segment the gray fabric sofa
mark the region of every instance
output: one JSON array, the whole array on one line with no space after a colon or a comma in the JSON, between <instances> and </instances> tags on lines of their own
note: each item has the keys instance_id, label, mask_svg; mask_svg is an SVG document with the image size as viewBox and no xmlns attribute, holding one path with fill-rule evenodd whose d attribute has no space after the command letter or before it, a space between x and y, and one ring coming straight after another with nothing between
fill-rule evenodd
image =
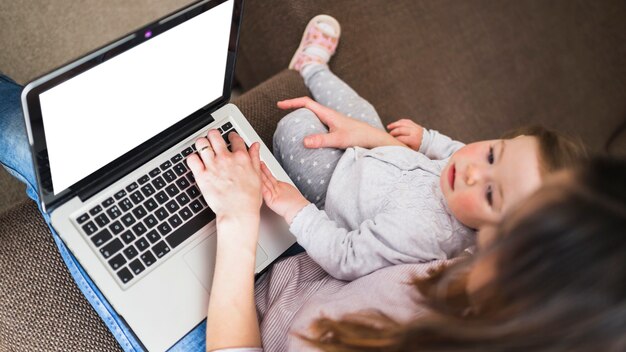
<instances>
[{"instance_id":1,"label":"gray fabric sofa","mask_svg":"<svg viewBox=\"0 0 626 352\"><path fill-rule=\"evenodd\" d=\"M320 12L335 16L344 27L341 42L330 68L374 105L385 123L407 117L465 142L497 137L509 129L532 123L541 123L580 138L592 152L606 152L606 143L626 119L626 20L626 3L622 1L513 0L501 1L344 0L340 1L248 0L245 6L236 77L245 93L234 101L250 120L266 143L271 146L271 137L277 122L285 114L274 106L277 100L309 94L299 75L285 69L309 19ZM0 215L0 351L108 351L120 348L73 283L33 202L25 201ZM617 133L609 149L612 154L626 155L626 135Z\"/></svg>"}]
</instances>

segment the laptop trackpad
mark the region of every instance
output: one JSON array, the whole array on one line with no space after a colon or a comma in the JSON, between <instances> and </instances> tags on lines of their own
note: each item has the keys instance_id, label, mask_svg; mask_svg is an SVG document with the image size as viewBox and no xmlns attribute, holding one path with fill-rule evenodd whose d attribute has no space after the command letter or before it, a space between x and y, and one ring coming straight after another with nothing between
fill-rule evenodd
<instances>
[{"instance_id":1,"label":"laptop trackpad","mask_svg":"<svg viewBox=\"0 0 626 352\"><path fill-rule=\"evenodd\" d=\"M208 292L210 292L213 276L216 252L216 242L217 236L214 234L205 239L184 255L184 259L196 277L202 284ZM266 261L268 257L265 251L257 244L257 249L255 267L257 267Z\"/></svg>"}]
</instances>

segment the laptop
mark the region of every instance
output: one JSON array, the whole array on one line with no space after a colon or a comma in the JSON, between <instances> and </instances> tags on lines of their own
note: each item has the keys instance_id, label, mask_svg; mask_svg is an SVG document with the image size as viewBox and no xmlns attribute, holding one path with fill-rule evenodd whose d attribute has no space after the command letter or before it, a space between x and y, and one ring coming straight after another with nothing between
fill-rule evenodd
<instances>
[{"instance_id":1,"label":"laptop","mask_svg":"<svg viewBox=\"0 0 626 352\"><path fill-rule=\"evenodd\" d=\"M227 134L235 130L248 145L259 141L261 158L279 180L293 183L237 107L229 103L241 17L243 0L204 0L192 4L103 47L36 80L25 87L22 98L28 135L37 177L42 208L50 215L53 227L113 307L129 326L140 342L150 351L167 350L206 318L216 251L215 215L204 200L186 163L186 157L195 152L194 141L211 129L218 129L227 141ZM260 273L295 242L284 221L263 207L255 270Z\"/></svg>"}]
</instances>

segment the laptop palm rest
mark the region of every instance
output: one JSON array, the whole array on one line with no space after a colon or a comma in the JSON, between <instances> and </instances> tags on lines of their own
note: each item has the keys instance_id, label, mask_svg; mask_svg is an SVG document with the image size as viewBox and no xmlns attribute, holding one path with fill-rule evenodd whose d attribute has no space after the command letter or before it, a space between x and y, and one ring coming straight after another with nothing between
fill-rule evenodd
<instances>
[{"instance_id":1,"label":"laptop palm rest","mask_svg":"<svg viewBox=\"0 0 626 352\"><path fill-rule=\"evenodd\" d=\"M208 292L210 292L211 288L216 255L217 237L215 233L199 243L184 256L185 261L196 277ZM255 267L257 267L265 262L268 257L265 251L258 245L257 247Z\"/></svg>"}]
</instances>

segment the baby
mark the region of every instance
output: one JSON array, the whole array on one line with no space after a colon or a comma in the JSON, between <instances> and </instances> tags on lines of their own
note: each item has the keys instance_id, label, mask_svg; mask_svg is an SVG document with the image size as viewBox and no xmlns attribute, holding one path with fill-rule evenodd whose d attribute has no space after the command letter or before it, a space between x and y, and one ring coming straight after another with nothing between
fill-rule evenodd
<instances>
[{"instance_id":1,"label":"baby","mask_svg":"<svg viewBox=\"0 0 626 352\"><path fill-rule=\"evenodd\" d=\"M326 64L334 52L340 35L340 25L332 17L321 15L312 19L307 26L300 45L291 62L290 68L299 71L316 101L306 97L279 102L278 107L285 109L299 108L280 120L274 136L274 153L298 188L276 180L267 168L263 166L263 196L267 205L289 223L291 231L310 256L330 274L339 279L352 280L386 266L451 258L473 244L475 232L496 224L505 212L539 187L545 174L573 163L581 152L575 144L543 128L532 128L514 138L483 141L465 145L433 130L425 129L409 120L401 120L388 125L390 133L386 132L374 108L331 72Z\"/></svg>"}]
</instances>

